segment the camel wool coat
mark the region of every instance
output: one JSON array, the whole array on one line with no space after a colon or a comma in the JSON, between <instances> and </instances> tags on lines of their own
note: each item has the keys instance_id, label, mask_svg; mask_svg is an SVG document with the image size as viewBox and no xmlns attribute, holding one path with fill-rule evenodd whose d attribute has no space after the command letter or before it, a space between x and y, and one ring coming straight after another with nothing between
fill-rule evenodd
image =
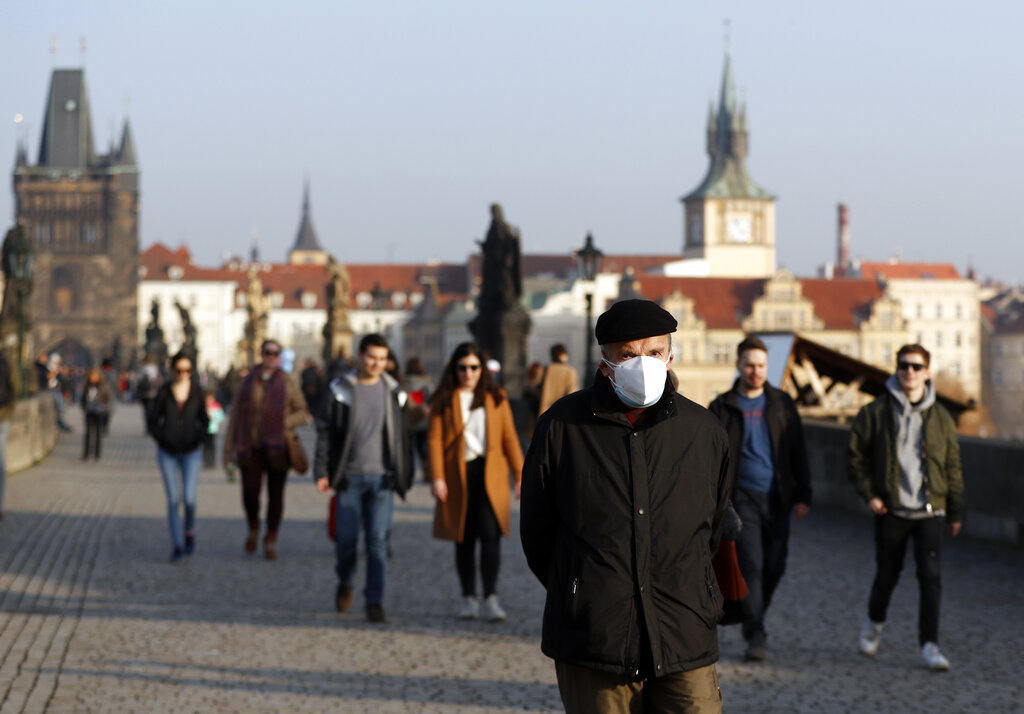
<instances>
[{"instance_id":1,"label":"camel wool coat","mask_svg":"<svg viewBox=\"0 0 1024 714\"><path fill-rule=\"evenodd\" d=\"M431 478L436 480L445 479L448 491L447 501L436 501L433 535L437 538L461 542L464 534L467 506L466 467L462 417L458 392L454 391L450 402L431 412L428 430L428 456ZM485 477L486 491L502 532L507 539L510 534L510 504L511 492L509 478L510 468L517 484L522 480L523 456L508 399L496 407L491 394L485 395L486 432Z\"/></svg>"}]
</instances>

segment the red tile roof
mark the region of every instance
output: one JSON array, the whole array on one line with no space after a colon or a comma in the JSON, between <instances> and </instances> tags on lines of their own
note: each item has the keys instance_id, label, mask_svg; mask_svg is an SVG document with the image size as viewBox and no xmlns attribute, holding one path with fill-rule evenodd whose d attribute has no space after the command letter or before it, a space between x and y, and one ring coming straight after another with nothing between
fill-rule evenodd
<instances>
[{"instance_id":1,"label":"red tile roof","mask_svg":"<svg viewBox=\"0 0 1024 714\"><path fill-rule=\"evenodd\" d=\"M908 263L866 262L861 264L861 276L866 279L876 279L879 275L889 279L928 279L949 280L962 279L955 266L947 263Z\"/></svg>"},{"instance_id":2,"label":"red tile roof","mask_svg":"<svg viewBox=\"0 0 1024 714\"><path fill-rule=\"evenodd\" d=\"M694 300L694 310L710 329L741 329L742 321L751 314L754 300L764 294L766 279L753 279L674 277L639 275L633 287L645 297L660 302L678 290L684 296ZM815 315L824 321L826 329L841 330L856 330L859 320L869 317L871 303L884 295L876 281L857 279L799 279L803 296L813 302Z\"/></svg>"}]
</instances>

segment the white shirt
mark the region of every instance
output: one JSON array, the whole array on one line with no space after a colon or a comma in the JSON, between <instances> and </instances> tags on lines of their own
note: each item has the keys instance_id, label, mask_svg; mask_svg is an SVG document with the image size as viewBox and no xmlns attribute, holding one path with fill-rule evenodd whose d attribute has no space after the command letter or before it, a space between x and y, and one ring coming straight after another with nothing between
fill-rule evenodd
<instances>
[{"instance_id":1,"label":"white shirt","mask_svg":"<svg viewBox=\"0 0 1024 714\"><path fill-rule=\"evenodd\" d=\"M486 417L485 410L482 406L471 410L470 408L474 395L472 391L458 390L460 402L462 419L464 426L463 434L464 438L466 462L485 456L486 450Z\"/></svg>"}]
</instances>

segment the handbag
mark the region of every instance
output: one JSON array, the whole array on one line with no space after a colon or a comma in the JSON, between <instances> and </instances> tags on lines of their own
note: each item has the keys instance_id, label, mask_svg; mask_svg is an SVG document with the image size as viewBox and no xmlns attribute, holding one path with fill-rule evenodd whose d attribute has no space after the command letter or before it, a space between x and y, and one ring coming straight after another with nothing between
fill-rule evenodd
<instances>
[{"instance_id":1,"label":"handbag","mask_svg":"<svg viewBox=\"0 0 1024 714\"><path fill-rule=\"evenodd\" d=\"M294 471L300 474L305 474L309 469L310 464L302 443L297 434L293 431L287 433L286 442L287 450L290 466Z\"/></svg>"},{"instance_id":2,"label":"handbag","mask_svg":"<svg viewBox=\"0 0 1024 714\"><path fill-rule=\"evenodd\" d=\"M327 523L327 535L331 541L336 541L336 494L332 494L329 503Z\"/></svg>"},{"instance_id":3,"label":"handbag","mask_svg":"<svg viewBox=\"0 0 1024 714\"><path fill-rule=\"evenodd\" d=\"M724 598L723 608L724 614L719 623L723 625L734 624L741 622L745 619L745 599L748 593L748 588L739 566L735 541L722 539L713 559L712 566L719 584L719 588Z\"/></svg>"}]
</instances>

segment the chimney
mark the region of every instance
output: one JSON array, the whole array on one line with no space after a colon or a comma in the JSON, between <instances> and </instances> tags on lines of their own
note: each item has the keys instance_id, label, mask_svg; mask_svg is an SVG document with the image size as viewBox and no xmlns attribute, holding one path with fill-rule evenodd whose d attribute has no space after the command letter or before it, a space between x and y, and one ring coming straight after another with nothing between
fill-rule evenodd
<instances>
[{"instance_id":1,"label":"chimney","mask_svg":"<svg viewBox=\"0 0 1024 714\"><path fill-rule=\"evenodd\" d=\"M843 203L838 203L838 241L837 266L839 274L845 274L849 271L850 265L850 243L848 219L848 209L847 205Z\"/></svg>"}]
</instances>

